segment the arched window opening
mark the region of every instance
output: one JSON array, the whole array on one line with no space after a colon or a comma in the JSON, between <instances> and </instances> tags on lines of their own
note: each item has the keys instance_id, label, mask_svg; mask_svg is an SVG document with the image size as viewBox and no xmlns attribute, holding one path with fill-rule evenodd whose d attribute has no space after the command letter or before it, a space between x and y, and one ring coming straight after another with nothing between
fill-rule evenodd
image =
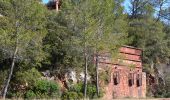
<instances>
[{"instance_id":1,"label":"arched window opening","mask_svg":"<svg viewBox=\"0 0 170 100\"><path fill-rule=\"evenodd\" d=\"M139 72L136 76L136 81L137 87L143 86L142 85L142 74L140 73L139 75Z\"/></svg>"},{"instance_id":2,"label":"arched window opening","mask_svg":"<svg viewBox=\"0 0 170 100\"><path fill-rule=\"evenodd\" d=\"M113 75L113 77L114 85L118 85L120 82L120 75L118 71L115 71Z\"/></svg>"},{"instance_id":3,"label":"arched window opening","mask_svg":"<svg viewBox=\"0 0 170 100\"><path fill-rule=\"evenodd\" d=\"M128 83L130 87L134 85L134 73L129 73L128 79Z\"/></svg>"}]
</instances>

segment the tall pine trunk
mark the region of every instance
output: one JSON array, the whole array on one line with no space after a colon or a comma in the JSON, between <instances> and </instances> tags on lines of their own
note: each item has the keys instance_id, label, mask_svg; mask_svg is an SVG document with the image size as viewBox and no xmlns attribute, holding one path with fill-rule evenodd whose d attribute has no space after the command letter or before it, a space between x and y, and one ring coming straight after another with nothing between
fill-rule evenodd
<instances>
[{"instance_id":1,"label":"tall pine trunk","mask_svg":"<svg viewBox=\"0 0 170 100\"><path fill-rule=\"evenodd\" d=\"M98 62L99 64L98 58L98 54L97 52L95 59L96 57L95 62L96 74L96 87L97 95L99 98L99 82L98 69Z\"/></svg>"},{"instance_id":2,"label":"tall pine trunk","mask_svg":"<svg viewBox=\"0 0 170 100\"><path fill-rule=\"evenodd\" d=\"M85 52L85 67L84 72L85 76L84 79L84 96L86 99L87 89L87 71L88 63L88 59L86 51Z\"/></svg>"},{"instance_id":3,"label":"tall pine trunk","mask_svg":"<svg viewBox=\"0 0 170 100\"><path fill-rule=\"evenodd\" d=\"M8 90L9 84L11 80L12 77L15 64L17 52L18 52L18 22L17 20L15 24L16 30L16 35L15 33L16 37L16 41L14 53L12 59L12 61L9 75L5 84L3 94L3 99L7 98L6 97L7 92Z\"/></svg>"},{"instance_id":4,"label":"tall pine trunk","mask_svg":"<svg viewBox=\"0 0 170 100\"><path fill-rule=\"evenodd\" d=\"M99 48L98 50L99 44L97 43L99 43L102 32L101 28L102 29L102 24L101 19L99 19L100 27L99 25L100 28L98 28L97 33L96 39L97 39L96 45L95 49L96 47L95 54L96 52L95 63L96 79L96 88L98 98L99 96L99 77L98 72L99 74L98 70L99 58L98 60L99 56L99 53L98 55Z\"/></svg>"},{"instance_id":5,"label":"tall pine trunk","mask_svg":"<svg viewBox=\"0 0 170 100\"><path fill-rule=\"evenodd\" d=\"M7 98L6 97L7 92L11 78L13 74L14 67L15 65L16 55L18 51L18 50L17 46L13 55L11 66L10 72L7 80L4 88L3 95L3 99Z\"/></svg>"}]
</instances>

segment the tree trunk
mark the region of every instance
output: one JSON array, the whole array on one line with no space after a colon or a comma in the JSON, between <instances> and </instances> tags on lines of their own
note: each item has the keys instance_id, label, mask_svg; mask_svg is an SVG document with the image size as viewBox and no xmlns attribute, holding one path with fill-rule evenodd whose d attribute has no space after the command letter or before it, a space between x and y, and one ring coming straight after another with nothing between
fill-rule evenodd
<instances>
[{"instance_id":1,"label":"tree trunk","mask_svg":"<svg viewBox=\"0 0 170 100\"><path fill-rule=\"evenodd\" d=\"M57 0L56 1L56 12L60 11L59 10L59 2L61 1Z\"/></svg>"},{"instance_id":2,"label":"tree trunk","mask_svg":"<svg viewBox=\"0 0 170 100\"><path fill-rule=\"evenodd\" d=\"M95 59L96 57L96 64L95 62L96 70L96 87L97 95L99 98L99 82L98 69L98 62L99 64L98 58L98 54L97 52Z\"/></svg>"},{"instance_id":3,"label":"tree trunk","mask_svg":"<svg viewBox=\"0 0 170 100\"><path fill-rule=\"evenodd\" d=\"M85 73L84 82L84 95L85 99L86 97L87 92L86 94L87 91L87 70L88 62L87 64L88 59L86 51L85 53L85 70L84 75Z\"/></svg>"},{"instance_id":4,"label":"tree trunk","mask_svg":"<svg viewBox=\"0 0 170 100\"><path fill-rule=\"evenodd\" d=\"M98 98L99 96L99 79L98 70L99 58L98 60L99 56L98 58L99 49L100 48L98 48L100 44L98 44L100 40L101 42L101 36L103 32L102 29L103 23L102 25L102 20L101 19L103 18L99 19L100 25L97 31L97 37L96 38L97 42L96 43L96 48L95 46L96 50L95 51L96 55L95 60L95 64L96 78L96 90Z\"/></svg>"},{"instance_id":5,"label":"tree trunk","mask_svg":"<svg viewBox=\"0 0 170 100\"><path fill-rule=\"evenodd\" d=\"M18 50L17 46L13 55L11 66L10 72L6 83L4 88L3 95L3 99L7 98L6 97L7 92L10 81L13 74L14 67L15 65L16 55L18 51Z\"/></svg>"}]
</instances>

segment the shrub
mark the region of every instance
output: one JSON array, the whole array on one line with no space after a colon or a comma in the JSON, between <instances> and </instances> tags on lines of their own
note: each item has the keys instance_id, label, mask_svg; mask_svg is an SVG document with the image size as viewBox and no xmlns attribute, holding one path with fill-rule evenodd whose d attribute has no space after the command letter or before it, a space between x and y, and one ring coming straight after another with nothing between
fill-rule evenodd
<instances>
[{"instance_id":1,"label":"shrub","mask_svg":"<svg viewBox=\"0 0 170 100\"><path fill-rule=\"evenodd\" d=\"M88 84L87 89L87 94L89 97L90 98L94 98L97 92L96 90L96 86L92 84Z\"/></svg>"},{"instance_id":2,"label":"shrub","mask_svg":"<svg viewBox=\"0 0 170 100\"><path fill-rule=\"evenodd\" d=\"M51 88L49 86L49 82L45 80L40 80L36 82L34 86L34 90L35 92L46 93L50 90L47 89Z\"/></svg>"},{"instance_id":3,"label":"shrub","mask_svg":"<svg viewBox=\"0 0 170 100\"><path fill-rule=\"evenodd\" d=\"M26 84L24 83L28 83L28 87L29 85L30 89L41 76L40 72L36 69L34 68L24 71L19 71L16 73L16 77L14 78L16 78L16 82L17 82L23 85L23 83Z\"/></svg>"},{"instance_id":4,"label":"shrub","mask_svg":"<svg viewBox=\"0 0 170 100\"><path fill-rule=\"evenodd\" d=\"M42 94L46 95L51 96L54 94L58 93L59 91L59 87L55 82L44 80L40 80L36 82L33 89L34 89L35 93L38 94Z\"/></svg>"},{"instance_id":5,"label":"shrub","mask_svg":"<svg viewBox=\"0 0 170 100\"><path fill-rule=\"evenodd\" d=\"M81 93L74 92L68 91L66 92L64 92L61 98L61 99L66 100L70 100L77 99L75 100L79 99L82 99L83 98L83 94Z\"/></svg>"},{"instance_id":6,"label":"shrub","mask_svg":"<svg viewBox=\"0 0 170 100\"><path fill-rule=\"evenodd\" d=\"M70 87L69 91L73 91L78 93L83 92L83 84L81 83L77 83L79 84L74 85L71 87Z\"/></svg>"},{"instance_id":7,"label":"shrub","mask_svg":"<svg viewBox=\"0 0 170 100\"><path fill-rule=\"evenodd\" d=\"M170 98L170 92L166 93L164 97L166 98Z\"/></svg>"},{"instance_id":8,"label":"shrub","mask_svg":"<svg viewBox=\"0 0 170 100\"><path fill-rule=\"evenodd\" d=\"M35 83L32 89L28 91L25 95L26 98L30 98L29 95L33 95L33 97L35 93L37 99L38 98L48 98L55 97L59 97L59 87L55 82L46 80L39 80L36 82Z\"/></svg>"},{"instance_id":9,"label":"shrub","mask_svg":"<svg viewBox=\"0 0 170 100\"><path fill-rule=\"evenodd\" d=\"M83 84L79 83L79 84L74 85L69 88L69 90L64 92L61 97L63 100L67 99L71 100L69 99L82 99L83 97Z\"/></svg>"},{"instance_id":10,"label":"shrub","mask_svg":"<svg viewBox=\"0 0 170 100\"><path fill-rule=\"evenodd\" d=\"M83 98L83 94L84 86L82 83L80 83L75 85L71 87L70 87L68 91L64 93L63 93L62 97L63 96L62 98L68 98L69 99L73 97L81 99L79 98ZM88 84L87 87L87 96L92 99L95 98L97 98L97 93L96 95L97 90L96 92L96 86L92 84ZM103 96L103 92L101 90L99 96L102 97ZM78 94L75 94L76 93Z\"/></svg>"},{"instance_id":11,"label":"shrub","mask_svg":"<svg viewBox=\"0 0 170 100\"><path fill-rule=\"evenodd\" d=\"M93 84L88 84L87 87L87 96L92 99L97 98L99 98L97 97L97 93L96 86ZM99 97L101 97L103 96L103 92L104 91L100 90L99 95Z\"/></svg>"},{"instance_id":12,"label":"shrub","mask_svg":"<svg viewBox=\"0 0 170 100\"><path fill-rule=\"evenodd\" d=\"M25 97L25 98L29 98L32 99L36 97L36 94L31 90L30 90L26 92Z\"/></svg>"}]
</instances>

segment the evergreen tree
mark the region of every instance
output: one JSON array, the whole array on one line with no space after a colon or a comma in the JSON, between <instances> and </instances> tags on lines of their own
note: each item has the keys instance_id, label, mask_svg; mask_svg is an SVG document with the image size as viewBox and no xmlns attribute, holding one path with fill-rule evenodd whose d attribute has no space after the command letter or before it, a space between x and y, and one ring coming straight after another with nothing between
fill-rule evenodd
<instances>
[{"instance_id":1,"label":"evergreen tree","mask_svg":"<svg viewBox=\"0 0 170 100\"><path fill-rule=\"evenodd\" d=\"M123 14L123 9L120 5L121 3L119 0L115 2L111 0L109 1L99 0L101 1L91 0L82 0L78 1L65 1L64 4L66 8L63 9L63 12L67 13L66 16L69 22L68 27L71 30L75 33L73 36L73 40L76 45L78 45L81 53L84 53L85 69L85 85L84 94L86 98L86 86L87 82L86 78L87 72L87 68L88 60L90 56L95 54L96 58L96 82L97 92L99 96L98 72L98 56L100 52L104 51L111 52L111 53L116 51L118 47L122 44L125 39L126 35L126 24L125 17ZM117 24L121 24L118 27Z\"/></svg>"},{"instance_id":2,"label":"evergreen tree","mask_svg":"<svg viewBox=\"0 0 170 100\"><path fill-rule=\"evenodd\" d=\"M0 33L0 44L1 44L0 48L2 53L5 54L4 59L11 59L11 65L9 75L5 83L4 89L3 92L3 98L5 98L11 78L12 78L14 67L16 63L16 62L23 61L30 62L35 64L41 61L42 60L44 55L41 48L42 39L45 35L46 31L45 30L46 17L45 16L46 9L44 7L39 1L31 0L1 0L0 3L0 10L3 17L0 22L1 24Z\"/></svg>"},{"instance_id":3,"label":"evergreen tree","mask_svg":"<svg viewBox=\"0 0 170 100\"><path fill-rule=\"evenodd\" d=\"M163 22L160 21L155 18L154 14L156 13L154 9L156 9L155 8L152 3L154 3L146 0L139 0L131 2L131 7L137 9L135 13L136 14L129 14L129 37L131 41L130 45L140 48L143 50L143 61L144 69L146 72L151 74L155 76L156 80L158 80L159 72L157 67L161 67L160 64L161 63L168 63L169 61L170 54L167 40L166 38L167 36L164 30ZM135 4L137 1L141 1L136 4ZM141 7L138 7L139 5ZM133 12L133 10L132 8L132 12ZM138 6L136 6L137 4ZM142 8L141 6L142 4Z\"/></svg>"},{"instance_id":4,"label":"evergreen tree","mask_svg":"<svg viewBox=\"0 0 170 100\"><path fill-rule=\"evenodd\" d=\"M92 26L96 26L93 29L93 36L90 38L93 38L92 43L93 46L92 47L94 51L95 56L96 79L96 84L97 94L99 97L99 82L98 73L99 56L101 52L109 52L112 56L112 58L116 57L111 54L119 53L117 51L126 41L126 34L127 28L126 17L123 13L123 9L121 5L121 3L124 1L120 0L114 0L116 1L110 0L106 0L108 1L102 0L92 0L90 1L93 5L92 4L93 17L94 19L96 24ZM119 26L117 25L118 23L119 25Z\"/></svg>"}]
</instances>

